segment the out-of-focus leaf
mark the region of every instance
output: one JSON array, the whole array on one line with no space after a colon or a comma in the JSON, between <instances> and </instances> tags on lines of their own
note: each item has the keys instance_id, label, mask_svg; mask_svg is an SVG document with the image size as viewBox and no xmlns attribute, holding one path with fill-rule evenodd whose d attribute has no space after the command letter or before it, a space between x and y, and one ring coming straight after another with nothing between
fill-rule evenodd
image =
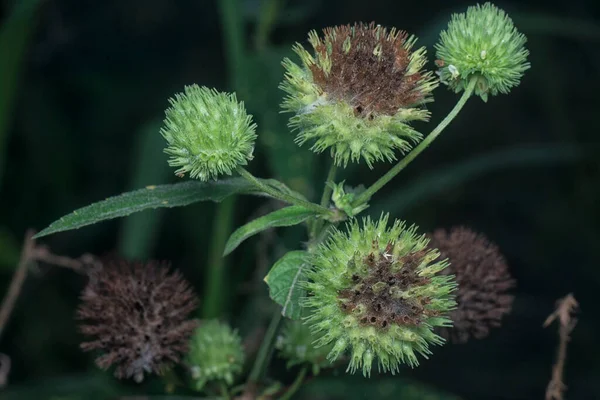
<instances>
[{"instance_id":1,"label":"out-of-focus leaf","mask_svg":"<svg viewBox=\"0 0 600 400\"><path fill-rule=\"evenodd\" d=\"M304 386L300 393L299 398L315 400L352 400L372 399L385 400L389 399L416 400L461 400L457 396L443 392L405 377L387 377L379 379L364 380L353 377L323 377L314 380Z\"/></svg>"},{"instance_id":2,"label":"out-of-focus leaf","mask_svg":"<svg viewBox=\"0 0 600 400\"><path fill-rule=\"evenodd\" d=\"M218 202L229 196L236 194L254 194L267 195L260 192L249 182L241 178L232 178L217 181L207 182L189 181L181 183L153 186L115 196L79 209L59 219L37 234L35 238L46 236L58 232L75 229L103 221L129 215L136 212L158 208L169 208L189 205L196 202L209 200ZM265 183L270 184L267 179Z\"/></svg>"},{"instance_id":3,"label":"out-of-focus leaf","mask_svg":"<svg viewBox=\"0 0 600 400\"><path fill-rule=\"evenodd\" d=\"M131 182L129 188L137 188L146 186L154 182L163 182L170 176L171 170L162 151L165 145L164 138L158 133L162 121L151 121L143 126L139 132L135 148L137 152L133 166ZM121 227L119 245L119 253L126 257L134 259L144 259L148 257L149 253L155 242L158 232L162 216L162 211L150 213L138 213L124 220Z\"/></svg>"},{"instance_id":4,"label":"out-of-focus leaf","mask_svg":"<svg viewBox=\"0 0 600 400\"><path fill-rule=\"evenodd\" d=\"M295 134L291 132L287 126L290 114L280 114L280 104L285 93L277 88L284 77L284 70L281 64L284 57L298 59L289 46L279 48L269 48L249 56L247 60L250 90L251 95L244 99L248 107L258 120L260 132L258 136L272 175L288 184L292 189L312 195L314 174L317 170L317 156L305 146L301 148L294 142Z\"/></svg>"},{"instance_id":5,"label":"out-of-focus leaf","mask_svg":"<svg viewBox=\"0 0 600 400\"><path fill-rule=\"evenodd\" d=\"M14 270L19 260L20 254L20 245L5 227L0 227L0 270L6 269L9 270Z\"/></svg>"},{"instance_id":6,"label":"out-of-focus leaf","mask_svg":"<svg viewBox=\"0 0 600 400\"><path fill-rule=\"evenodd\" d=\"M282 315L292 319L299 319L301 316L301 307L299 303L302 298L307 294L302 284L306 280L305 271L308 266L308 253L304 251L292 251L287 253L273 265L270 271L264 279L269 287L270 296L274 301L282 306Z\"/></svg>"},{"instance_id":7,"label":"out-of-focus leaf","mask_svg":"<svg viewBox=\"0 0 600 400\"><path fill-rule=\"evenodd\" d=\"M244 225L233 232L229 238L225 246L224 255L228 255L244 241L251 236L270 228L279 227L291 226L299 224L305 221L312 216L316 215L315 211L307 209L301 206L290 206L275 211L264 216L258 218Z\"/></svg>"},{"instance_id":8,"label":"out-of-focus leaf","mask_svg":"<svg viewBox=\"0 0 600 400\"><path fill-rule=\"evenodd\" d=\"M539 166L550 165L563 162L571 162L581 157L583 153L579 147L567 145L548 145L539 147L515 148L477 156L468 160L444 167L421 177L417 181L387 195L384 199L374 202L370 209L374 215L384 210L391 213L400 214L413 205L449 188L453 187L486 174L490 172L518 166Z\"/></svg>"},{"instance_id":9,"label":"out-of-focus leaf","mask_svg":"<svg viewBox=\"0 0 600 400\"><path fill-rule=\"evenodd\" d=\"M35 12L41 0L24 0L15 2L15 5L11 13L0 27L0 141L0 178L3 172L5 148L7 141L7 132L18 81L19 81L19 75L22 70L21 66L24 54L28 45L28 41L35 24Z\"/></svg>"}]
</instances>

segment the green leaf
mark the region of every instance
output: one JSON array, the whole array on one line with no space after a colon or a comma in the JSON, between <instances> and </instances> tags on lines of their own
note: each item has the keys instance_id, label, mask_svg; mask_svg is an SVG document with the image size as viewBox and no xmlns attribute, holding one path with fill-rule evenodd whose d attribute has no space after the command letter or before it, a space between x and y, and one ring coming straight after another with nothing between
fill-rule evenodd
<instances>
[{"instance_id":1,"label":"green leaf","mask_svg":"<svg viewBox=\"0 0 600 400\"><path fill-rule=\"evenodd\" d=\"M305 251L292 251L287 253L273 265L270 271L264 279L269 287L270 296L274 301L282 306L282 315L292 319L299 319L301 316L301 311L300 300L307 294L302 284L306 278L306 270L309 266L308 261L308 253Z\"/></svg>"},{"instance_id":2,"label":"green leaf","mask_svg":"<svg viewBox=\"0 0 600 400\"><path fill-rule=\"evenodd\" d=\"M299 224L303 222L312 216L316 215L316 212L305 208L301 206L290 206L278 210L256 219L247 224L242 226L232 233L225 246L224 256L228 255L240 245L243 241L252 236L267 229L277 227L291 226Z\"/></svg>"},{"instance_id":3,"label":"green leaf","mask_svg":"<svg viewBox=\"0 0 600 400\"><path fill-rule=\"evenodd\" d=\"M79 209L59 219L37 234L35 238L46 236L58 232L75 229L110 219L126 216L133 213L149 209L178 207L188 205L196 202L209 200L219 202L229 196L236 194L246 194L267 195L257 190L250 182L240 178L233 178L209 182L189 181L181 183L153 186L115 196ZM264 183L273 184L268 179Z\"/></svg>"},{"instance_id":4,"label":"green leaf","mask_svg":"<svg viewBox=\"0 0 600 400\"><path fill-rule=\"evenodd\" d=\"M157 134L162 124L162 120L153 120L142 125L138 131L135 149L136 153L133 158L131 178L127 189L133 189L146 186L154 182L159 182L167 180L173 172L166 162L155 162L163 157L164 140L161 135ZM147 259L158 237L163 214L159 212L152 213L139 213L123 220L119 234L119 254L131 259Z\"/></svg>"}]
</instances>

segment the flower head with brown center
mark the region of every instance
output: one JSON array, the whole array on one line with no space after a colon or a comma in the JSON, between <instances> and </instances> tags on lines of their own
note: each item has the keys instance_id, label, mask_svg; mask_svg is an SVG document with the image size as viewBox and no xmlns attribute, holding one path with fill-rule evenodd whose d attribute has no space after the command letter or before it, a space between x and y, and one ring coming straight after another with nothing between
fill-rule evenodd
<instances>
[{"instance_id":1,"label":"flower head with brown center","mask_svg":"<svg viewBox=\"0 0 600 400\"><path fill-rule=\"evenodd\" d=\"M431 236L430 246L440 251L440 259L448 259L450 266L441 273L446 274L454 274L458 285L456 298L457 302L457 308L451 312L450 316L455 326L451 329L444 328L440 332L442 336L449 337L454 343L464 343L471 337L480 339L488 335L491 328L500 326L502 317L510 312L514 296L507 292L515 286L515 281L510 274L505 260L497 246L489 242L486 237L463 227L458 227L448 231L439 228Z\"/></svg>"},{"instance_id":2,"label":"flower head with brown center","mask_svg":"<svg viewBox=\"0 0 600 400\"><path fill-rule=\"evenodd\" d=\"M329 241L318 248L312 256L313 268L306 274L309 280L306 285L310 294L304 305L312 310L306 321L319 339L315 342L317 346L333 345L327 359L334 361L346 350L351 350L349 369L352 373L361 367L364 375L369 375L374 360L383 371L396 372L401 364L418 365L417 353L426 356L430 353L429 344L443 344L442 339L432 331L434 327L447 326L450 322L445 315L455 305L452 293L455 285L452 277L438 274L448 264L436 260L440 254L435 250L426 248L427 240L424 236L416 234L416 227L407 227L402 221L395 221L393 225L387 226L388 217L384 216L377 223L367 218L360 227L356 221L348 224L348 232L334 231Z\"/></svg>"},{"instance_id":3,"label":"flower head with brown center","mask_svg":"<svg viewBox=\"0 0 600 400\"><path fill-rule=\"evenodd\" d=\"M324 29L322 38L313 30L309 35L309 41L313 48L313 55L298 44L293 48L302 61L302 67L287 59L283 63L287 73L281 87L288 95L282 106L284 110L295 114L290 120L290 125L299 132L296 139L299 144L314 142L312 148L316 153L329 149L337 165L346 165L350 161L356 162L363 158L371 168L373 161L392 160L396 158L394 150L407 151L415 141L420 140L421 134L412 128L408 123L415 120L428 120L429 113L421 106L432 100L431 92L437 85L430 72L423 72L422 68L426 61L424 47L414 51L415 38L393 28L389 30L378 25L357 23L353 25L338 26Z\"/></svg>"},{"instance_id":4,"label":"flower head with brown center","mask_svg":"<svg viewBox=\"0 0 600 400\"><path fill-rule=\"evenodd\" d=\"M90 337L90 341L82 343L81 348L85 351L98 350L101 354L96 360L97 365L104 369L115 366L115 376L120 379L131 378L138 382L142 381L145 373L155 373L160 374L175 363L179 362L182 355L187 351L189 339L197 325L197 321L188 319L189 314L195 309L197 301L192 289L179 272L169 273L168 264L151 261L146 263L130 263L126 261L110 261L100 270L91 273L89 282L81 295L82 303L77 312L78 319L82 320L80 329L83 334Z\"/></svg>"}]
</instances>

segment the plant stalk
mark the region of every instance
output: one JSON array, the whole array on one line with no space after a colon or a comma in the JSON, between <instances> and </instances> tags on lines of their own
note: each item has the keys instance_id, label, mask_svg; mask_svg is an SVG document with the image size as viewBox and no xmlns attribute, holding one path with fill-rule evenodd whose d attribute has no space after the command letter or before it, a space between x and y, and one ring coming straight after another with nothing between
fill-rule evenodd
<instances>
[{"instance_id":1,"label":"plant stalk","mask_svg":"<svg viewBox=\"0 0 600 400\"><path fill-rule=\"evenodd\" d=\"M303 382L307 372L307 366L304 366L300 371L294 381L290 387L285 393L285 394L280 397L280 400L287 400L291 399L293 395L297 392Z\"/></svg>"},{"instance_id":2,"label":"plant stalk","mask_svg":"<svg viewBox=\"0 0 600 400\"><path fill-rule=\"evenodd\" d=\"M281 310L277 307L265 334L260 347L248 379L248 383L255 384L259 382L268 363L277 332L282 319L282 315Z\"/></svg>"},{"instance_id":3,"label":"plant stalk","mask_svg":"<svg viewBox=\"0 0 600 400\"><path fill-rule=\"evenodd\" d=\"M277 199L287 203L298 205L314 211L320 214L332 216L332 211L324 207L279 191L272 187L262 182L248 171L242 167L238 165L237 170L239 174L253 184L262 191Z\"/></svg>"},{"instance_id":4,"label":"plant stalk","mask_svg":"<svg viewBox=\"0 0 600 400\"><path fill-rule=\"evenodd\" d=\"M356 206L364 204L379 190L415 159L418 155L430 145L450 123L456 117L472 94L478 79L477 77L473 77L455 106L450 112L422 142L409 153L391 169L366 190L357 197L354 204Z\"/></svg>"}]
</instances>

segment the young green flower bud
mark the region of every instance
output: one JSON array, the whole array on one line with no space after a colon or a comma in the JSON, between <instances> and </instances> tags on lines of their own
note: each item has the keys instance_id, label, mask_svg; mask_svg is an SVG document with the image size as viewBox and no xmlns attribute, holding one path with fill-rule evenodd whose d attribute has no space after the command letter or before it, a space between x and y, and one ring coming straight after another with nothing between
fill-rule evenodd
<instances>
[{"instance_id":1,"label":"young green flower bud","mask_svg":"<svg viewBox=\"0 0 600 400\"><path fill-rule=\"evenodd\" d=\"M356 188L344 187L344 180L341 183L337 184L330 182L326 184L332 188L332 199L337 209L344 211L347 216L351 218L357 215L370 206L366 203L356 207L353 206L354 200L356 195L365 190L363 184Z\"/></svg>"},{"instance_id":2,"label":"young green flower bud","mask_svg":"<svg viewBox=\"0 0 600 400\"><path fill-rule=\"evenodd\" d=\"M192 338L188 355L186 359L187 363L190 367L195 390L201 390L207 382L218 380L223 381L228 385L232 385L234 380L235 376L241 372L244 360L244 350L238 333L227 325L215 320L210 320L202 323L200 327L196 330Z\"/></svg>"},{"instance_id":3,"label":"young green flower bud","mask_svg":"<svg viewBox=\"0 0 600 400\"><path fill-rule=\"evenodd\" d=\"M294 48L302 63L302 67L287 59L282 62L287 72L281 87L287 94L282 106L283 110L295 114L290 120L290 126L298 132L296 141L301 145L307 142L313 142L311 149L317 153L329 149L337 165L346 166L349 161L358 162L362 157L371 168L374 161L395 160L394 150L408 151L413 143L421 139L421 134L408 125L411 121L428 119L429 113L421 105L432 100L431 91L438 85L430 72L423 72L422 68L426 61L424 47L412 52L416 39L402 31L388 30L373 23L366 25L361 23L324 29L322 38L313 30L309 35L309 41L315 51L313 56L298 43Z\"/></svg>"},{"instance_id":4,"label":"young green flower bud","mask_svg":"<svg viewBox=\"0 0 600 400\"><path fill-rule=\"evenodd\" d=\"M330 362L336 359L348 348L351 354L348 370L354 372L361 367L365 376L369 375L373 363L376 359L379 369L395 373L403 363L413 366L418 365L417 353L427 357L429 344L442 344L444 340L432 331L434 327L449 326L450 322L446 315L455 305L452 294L455 286L453 277L437 274L447 266L446 261L434 261L439 255L438 251L426 248L428 241L424 235L417 235L415 226L408 228L402 221L396 221L391 227L387 227L388 217L384 215L377 223L365 218L361 229L356 221L349 223L347 233L335 230L327 243L320 246L312 255L313 268L307 273L309 280L306 285L310 295L303 304L315 310L307 319L313 333L322 336L317 340L316 345L334 344L328 356Z\"/></svg>"},{"instance_id":5,"label":"young green flower bud","mask_svg":"<svg viewBox=\"0 0 600 400\"><path fill-rule=\"evenodd\" d=\"M314 343L319 337L314 335L310 330L307 324L300 320L287 320L283 329L276 342L276 347L280 352L282 357L287 360L287 364L288 368L300 364L312 364L313 375L317 375L321 368L325 368L333 366L327 357L332 348L331 344L326 346L316 347Z\"/></svg>"},{"instance_id":6,"label":"young green flower bud","mask_svg":"<svg viewBox=\"0 0 600 400\"><path fill-rule=\"evenodd\" d=\"M165 111L166 117L161 133L168 143L165 153L170 154L169 165L180 168L176 171L177 176L189 172L191 177L205 181L223 174L231 175L236 166L245 165L253 158L256 125L252 121L252 116L248 115L242 102L238 102L235 94L228 94L196 85L186 86L183 93L176 94L174 99L169 100L171 106Z\"/></svg>"},{"instance_id":7,"label":"young green flower bud","mask_svg":"<svg viewBox=\"0 0 600 400\"><path fill-rule=\"evenodd\" d=\"M527 37L517 31L512 21L505 12L490 3L467 8L466 13L454 14L446 30L441 32L440 41L436 46L440 76L443 83L447 84L449 88L457 93L464 90L470 80L474 77L478 78L474 93L487 102L488 95L506 94L513 87L518 85L525 70L530 69L530 63L526 61L529 52L524 46Z\"/></svg>"}]
</instances>

